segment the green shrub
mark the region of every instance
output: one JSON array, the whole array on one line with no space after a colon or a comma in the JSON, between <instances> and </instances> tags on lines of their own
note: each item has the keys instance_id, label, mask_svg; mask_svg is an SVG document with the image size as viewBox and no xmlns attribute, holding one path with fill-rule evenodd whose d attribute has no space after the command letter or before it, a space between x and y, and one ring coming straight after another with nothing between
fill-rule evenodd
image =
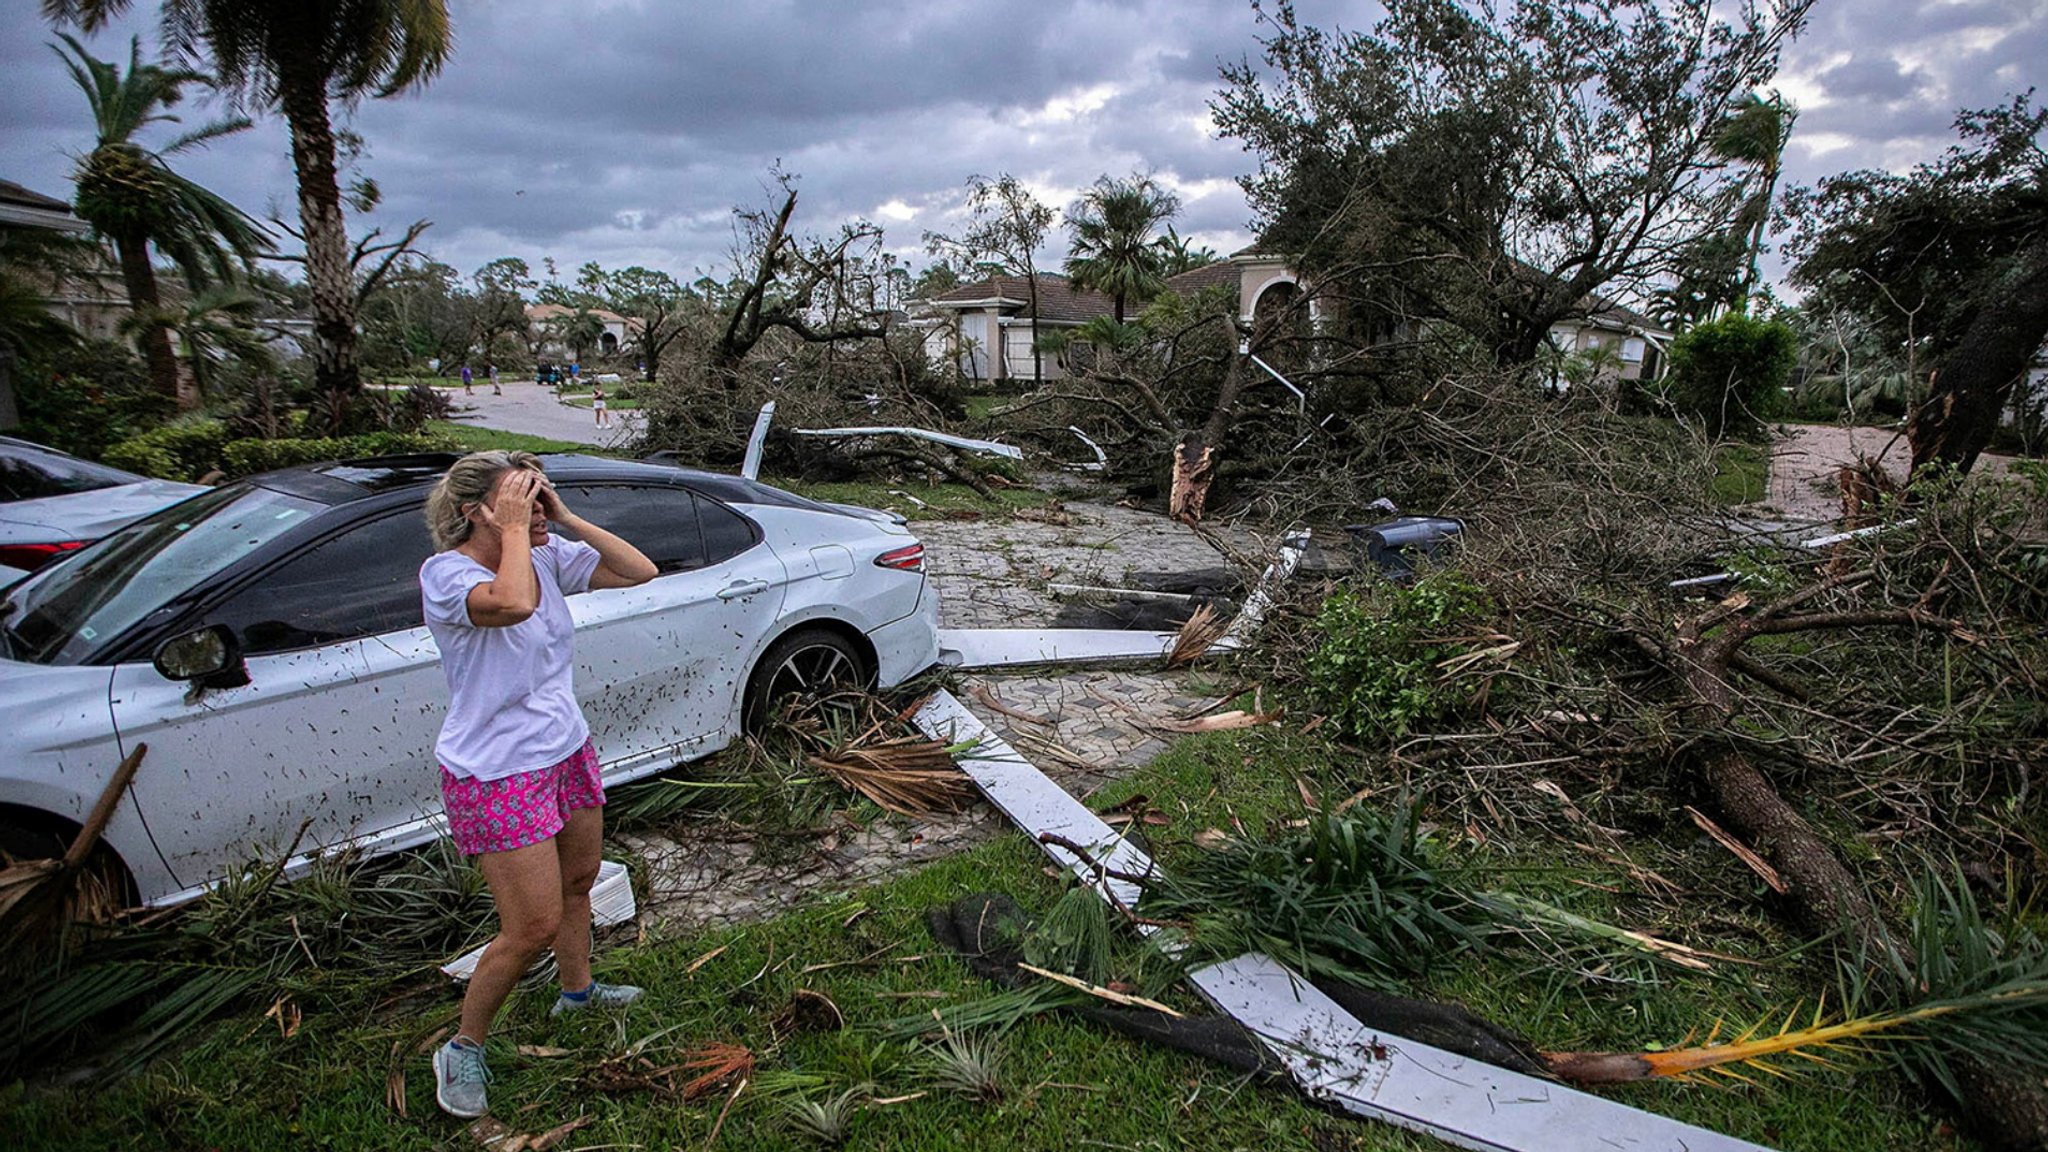
<instances>
[{"instance_id":1,"label":"green shrub","mask_svg":"<svg viewBox=\"0 0 2048 1152\"><path fill-rule=\"evenodd\" d=\"M1322 640L1307 662L1307 681L1313 702L1354 737L1377 742L1396 740L1418 727L1447 720L1470 708L1485 678L1477 669L1446 670L1443 663L1482 646L1473 635L1490 633L1485 623L1496 611L1485 589L1457 572L1441 569L1425 573L1408 586L1382 581L1357 589L1342 590L1325 602L1314 625Z\"/></svg>"},{"instance_id":2,"label":"green shrub","mask_svg":"<svg viewBox=\"0 0 2048 1152\"><path fill-rule=\"evenodd\" d=\"M274 440L242 439L227 443L224 452L226 471L232 478L310 463L373 456L406 454L445 450L449 447L447 442L431 435L412 433L376 432L352 437L287 438Z\"/></svg>"},{"instance_id":3,"label":"green shrub","mask_svg":"<svg viewBox=\"0 0 2048 1152\"><path fill-rule=\"evenodd\" d=\"M227 428L221 421L209 419L190 419L150 430L123 440L107 449L102 458L108 464L159 478L192 482L221 467L228 438Z\"/></svg>"},{"instance_id":4,"label":"green shrub","mask_svg":"<svg viewBox=\"0 0 2048 1152\"><path fill-rule=\"evenodd\" d=\"M1682 415L1700 420L1713 437L1728 433L1749 435L1761 429L1763 421L1777 411L1783 403L1783 389L1797 360L1797 336L1790 326L1734 312L1714 321L1699 324L1673 340L1670 346L1671 372L1666 384L1666 396Z\"/></svg>"},{"instance_id":5,"label":"green shrub","mask_svg":"<svg viewBox=\"0 0 2048 1152\"><path fill-rule=\"evenodd\" d=\"M86 458L100 459L111 445L156 426L173 413L173 401L154 390L142 361L123 345L110 341L88 341L39 357L22 359L13 377L22 424L19 436Z\"/></svg>"}]
</instances>

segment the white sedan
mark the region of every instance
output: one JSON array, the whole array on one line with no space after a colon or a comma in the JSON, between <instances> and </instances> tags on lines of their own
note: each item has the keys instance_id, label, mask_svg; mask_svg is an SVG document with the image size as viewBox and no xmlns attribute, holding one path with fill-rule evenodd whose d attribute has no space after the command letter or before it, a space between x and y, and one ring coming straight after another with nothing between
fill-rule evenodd
<instances>
[{"instance_id":1,"label":"white sedan","mask_svg":"<svg viewBox=\"0 0 2048 1152\"><path fill-rule=\"evenodd\" d=\"M257 857L296 847L287 874L344 845L375 855L419 844L442 833L433 746L447 698L437 651L422 621L417 571L430 550L421 504L452 456L432 454L287 469L211 490L113 533L6 590L0 621L0 846L15 855L45 854L78 827L124 754L141 742L149 749L104 840L146 905L190 900ZM897 517L814 502L753 481L652 464L556 455L544 464L572 510L635 543L663 573L647 585L575 596L578 689L610 786L723 748L779 697L824 683L900 684L938 658L936 593L924 575L923 548Z\"/></svg>"}]
</instances>

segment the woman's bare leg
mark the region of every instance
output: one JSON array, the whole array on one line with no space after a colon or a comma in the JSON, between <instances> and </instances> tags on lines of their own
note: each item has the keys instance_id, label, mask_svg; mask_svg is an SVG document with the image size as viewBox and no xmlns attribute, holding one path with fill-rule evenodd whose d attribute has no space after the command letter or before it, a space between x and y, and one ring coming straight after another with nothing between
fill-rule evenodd
<instances>
[{"instance_id":1,"label":"woman's bare leg","mask_svg":"<svg viewBox=\"0 0 2048 1152\"><path fill-rule=\"evenodd\" d=\"M490 888L500 920L500 932L488 945L468 983L461 1014L460 1035L481 1044L501 1007L534 960L556 939L563 926L563 883L559 849L553 839L509 851L483 854L475 859ZM583 915L587 923L589 913L586 895ZM583 962L587 973L587 944Z\"/></svg>"},{"instance_id":2,"label":"woman's bare leg","mask_svg":"<svg viewBox=\"0 0 2048 1152\"><path fill-rule=\"evenodd\" d=\"M592 979L590 968L592 933L590 893L600 867L602 847L602 807L572 810L564 828L555 838L559 863L561 914L553 943L562 989L579 993L590 986Z\"/></svg>"}]
</instances>

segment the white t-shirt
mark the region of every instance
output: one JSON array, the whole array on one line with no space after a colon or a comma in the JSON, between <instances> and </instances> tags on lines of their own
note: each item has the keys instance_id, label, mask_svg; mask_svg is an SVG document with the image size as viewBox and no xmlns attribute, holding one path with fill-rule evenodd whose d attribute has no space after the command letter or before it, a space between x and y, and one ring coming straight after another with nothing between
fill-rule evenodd
<instances>
[{"instance_id":1,"label":"white t-shirt","mask_svg":"<svg viewBox=\"0 0 2048 1152\"><path fill-rule=\"evenodd\" d=\"M529 619L508 627L480 627L471 622L466 601L472 588L495 579L497 573L458 551L443 551L427 559L420 571L425 621L439 648L452 699L435 748L438 760L453 776L488 781L557 764L578 750L590 735L573 690L573 619L564 596L586 591L601 558L591 545L554 536L531 553L540 593L539 607Z\"/></svg>"}]
</instances>

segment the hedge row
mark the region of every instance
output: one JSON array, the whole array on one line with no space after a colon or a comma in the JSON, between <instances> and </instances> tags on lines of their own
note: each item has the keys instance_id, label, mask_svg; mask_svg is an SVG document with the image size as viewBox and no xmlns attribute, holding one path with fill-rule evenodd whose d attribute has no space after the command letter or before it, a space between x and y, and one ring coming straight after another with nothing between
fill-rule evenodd
<instances>
[{"instance_id":1,"label":"hedge row","mask_svg":"<svg viewBox=\"0 0 2048 1152\"><path fill-rule=\"evenodd\" d=\"M453 444L439 437L421 433L375 432L351 437L257 438L230 439L225 425L215 420L193 420L165 426L124 440L109 448L103 458L107 464L154 477L192 483L218 470L229 479L314 462L372 456L452 450Z\"/></svg>"}]
</instances>

